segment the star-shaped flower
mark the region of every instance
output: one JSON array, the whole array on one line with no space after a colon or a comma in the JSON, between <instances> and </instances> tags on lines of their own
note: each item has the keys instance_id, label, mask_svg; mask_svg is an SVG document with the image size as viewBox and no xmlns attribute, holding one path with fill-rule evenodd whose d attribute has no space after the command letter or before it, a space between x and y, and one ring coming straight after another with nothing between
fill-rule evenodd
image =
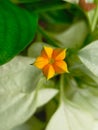
<instances>
[{"instance_id":1,"label":"star-shaped flower","mask_svg":"<svg viewBox=\"0 0 98 130\"><path fill-rule=\"evenodd\" d=\"M62 74L60 73L68 72L67 65L65 61L64 60L66 56L66 49L62 49L60 48L54 49L50 47L46 46L45 45L41 52L41 55L35 60L34 65L35 66L40 69L42 69L43 73L46 77L48 79L52 78L55 74Z\"/></svg>"}]
</instances>

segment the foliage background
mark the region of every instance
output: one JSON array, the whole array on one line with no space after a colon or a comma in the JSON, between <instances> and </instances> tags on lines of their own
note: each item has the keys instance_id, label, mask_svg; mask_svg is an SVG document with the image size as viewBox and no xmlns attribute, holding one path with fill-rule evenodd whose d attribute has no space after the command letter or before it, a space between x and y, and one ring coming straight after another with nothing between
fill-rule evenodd
<instances>
[{"instance_id":1,"label":"foliage background","mask_svg":"<svg viewBox=\"0 0 98 130\"><path fill-rule=\"evenodd\" d=\"M97 7L87 11L80 5L78 0L52 0L48 1L44 0L0 0L0 66L0 130L66 130L98 130L98 0L85 0L89 4L95 3ZM50 80L46 80L41 71L30 65L34 62L35 58L40 54L40 52L44 45L50 46L54 48L67 48L67 56L66 60L68 67L70 73L56 76Z\"/></svg>"}]
</instances>

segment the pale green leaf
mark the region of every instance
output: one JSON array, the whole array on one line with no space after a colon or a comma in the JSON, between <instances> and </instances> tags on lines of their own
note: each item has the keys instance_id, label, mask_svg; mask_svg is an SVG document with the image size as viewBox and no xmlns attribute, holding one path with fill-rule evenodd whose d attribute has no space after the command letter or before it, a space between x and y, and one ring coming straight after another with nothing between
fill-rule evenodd
<instances>
[{"instance_id":1,"label":"pale green leaf","mask_svg":"<svg viewBox=\"0 0 98 130\"><path fill-rule=\"evenodd\" d=\"M94 119L98 119L98 88L91 88L90 86L82 85L86 88L82 89L77 89L77 91L74 95L72 99L73 101L81 107L89 112L93 115Z\"/></svg>"},{"instance_id":2,"label":"pale green leaf","mask_svg":"<svg viewBox=\"0 0 98 130\"><path fill-rule=\"evenodd\" d=\"M83 64L96 76L98 76L98 40L96 41L95 41L90 44L79 51L79 57Z\"/></svg>"},{"instance_id":3,"label":"pale green leaf","mask_svg":"<svg viewBox=\"0 0 98 130\"><path fill-rule=\"evenodd\" d=\"M30 117L35 111L37 107L37 100L36 96L34 92L33 92L29 94L22 93L18 93L14 94L16 93L10 94L10 93L0 94L0 98L1 96L0 101L0 129L3 130L7 130L12 128L23 123L24 122L28 119L30 118Z\"/></svg>"},{"instance_id":4,"label":"pale green leaf","mask_svg":"<svg viewBox=\"0 0 98 130\"><path fill-rule=\"evenodd\" d=\"M57 91L53 89L42 89L44 90L39 90L36 96L36 92L34 90L32 93L28 94L21 93L16 95L14 93L13 95L9 94L6 93L6 97L5 95L0 95L1 96L0 103L1 108L0 109L0 129L7 130L5 129L9 130L9 129L21 124L28 120L34 113L36 111L37 107L39 107L45 104L46 103L52 98L56 95ZM47 95L51 97L49 97L45 98L47 93L49 94ZM32 124L32 129L33 127L33 122ZM7 100L6 98L7 95ZM52 95L51 93L52 91ZM44 102L41 102L42 101Z\"/></svg>"},{"instance_id":5,"label":"pale green leaf","mask_svg":"<svg viewBox=\"0 0 98 130\"><path fill-rule=\"evenodd\" d=\"M96 120L95 123L93 130L98 130L98 120Z\"/></svg>"},{"instance_id":6,"label":"pale green leaf","mask_svg":"<svg viewBox=\"0 0 98 130\"><path fill-rule=\"evenodd\" d=\"M36 87L37 83L39 80L41 76L41 74L39 70L34 67L35 66L29 65L32 64L34 61L34 59L30 58L22 57L20 56L15 58L8 63L0 67L0 73L2 73L2 75L0 75L0 93L3 92L5 93L6 91L11 93L12 92L13 94L13 90L15 92L26 92L26 93L31 91Z\"/></svg>"},{"instance_id":7,"label":"pale green leaf","mask_svg":"<svg viewBox=\"0 0 98 130\"><path fill-rule=\"evenodd\" d=\"M53 89L44 89L46 80L40 73L39 70L34 67L35 66L30 65L33 61L33 59L31 58L21 57L17 57L13 59L13 60L6 64L2 66L1 65L0 72L3 75L0 75L0 116L0 130L7 130L12 128L23 123L27 120L33 115L37 108L47 103L52 98L57 94L57 90ZM44 88L40 90L40 87L42 87ZM48 95L49 97L46 96Z\"/></svg>"},{"instance_id":8,"label":"pale green leaf","mask_svg":"<svg viewBox=\"0 0 98 130\"><path fill-rule=\"evenodd\" d=\"M6 64L0 67L0 73L2 73L2 75L0 75L0 97L1 95L0 102L0 129L4 130L12 128L15 126L20 124L27 120L35 111L37 107L37 105L36 100L37 100L35 92L32 90L36 87L40 77L41 77L39 71L34 68L34 67L30 65L33 61L33 59L22 57L17 57L13 59L13 60ZM37 78L34 78L34 75L38 75Z\"/></svg>"},{"instance_id":9,"label":"pale green leaf","mask_svg":"<svg viewBox=\"0 0 98 130\"><path fill-rule=\"evenodd\" d=\"M93 119L91 115L86 112L86 111L80 109L82 108L78 107L70 102L66 101L65 104L63 101L60 105L58 109L52 117L50 121L49 122L48 127L47 125L46 130L92 130L93 126Z\"/></svg>"},{"instance_id":10,"label":"pale green leaf","mask_svg":"<svg viewBox=\"0 0 98 130\"><path fill-rule=\"evenodd\" d=\"M88 33L87 23L86 25L85 21L81 21L73 25L69 28L67 28L69 29L59 34L55 35L55 38L61 42L63 47L70 48L77 48L81 47L81 46L83 43Z\"/></svg>"}]
</instances>

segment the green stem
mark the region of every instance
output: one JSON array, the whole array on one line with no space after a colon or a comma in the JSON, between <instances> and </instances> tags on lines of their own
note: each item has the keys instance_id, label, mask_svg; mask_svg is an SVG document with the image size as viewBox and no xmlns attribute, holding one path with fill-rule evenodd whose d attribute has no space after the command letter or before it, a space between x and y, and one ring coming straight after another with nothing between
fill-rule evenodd
<instances>
[{"instance_id":1,"label":"green stem","mask_svg":"<svg viewBox=\"0 0 98 130\"><path fill-rule=\"evenodd\" d=\"M42 34L49 44L54 45L56 47L60 47L60 45L51 38L48 34L42 27L38 26L38 31Z\"/></svg>"},{"instance_id":2,"label":"green stem","mask_svg":"<svg viewBox=\"0 0 98 130\"><path fill-rule=\"evenodd\" d=\"M60 101L61 103L63 98L64 100L64 74L61 74L60 79Z\"/></svg>"},{"instance_id":3,"label":"green stem","mask_svg":"<svg viewBox=\"0 0 98 130\"><path fill-rule=\"evenodd\" d=\"M92 31L94 31L98 20L98 4L95 11L95 13L92 25Z\"/></svg>"}]
</instances>

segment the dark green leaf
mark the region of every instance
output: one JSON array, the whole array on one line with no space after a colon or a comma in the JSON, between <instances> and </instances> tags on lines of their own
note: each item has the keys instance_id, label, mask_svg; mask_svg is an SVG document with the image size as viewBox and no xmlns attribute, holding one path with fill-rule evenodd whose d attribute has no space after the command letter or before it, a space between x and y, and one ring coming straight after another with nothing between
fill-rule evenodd
<instances>
[{"instance_id":1,"label":"dark green leaf","mask_svg":"<svg viewBox=\"0 0 98 130\"><path fill-rule=\"evenodd\" d=\"M1 65L9 61L10 60L21 51L33 40L36 29L37 23L37 16L35 14L31 14L25 10L20 8L13 4L8 1L4 1L2 0L0 4L0 36L0 65Z\"/></svg>"}]
</instances>

